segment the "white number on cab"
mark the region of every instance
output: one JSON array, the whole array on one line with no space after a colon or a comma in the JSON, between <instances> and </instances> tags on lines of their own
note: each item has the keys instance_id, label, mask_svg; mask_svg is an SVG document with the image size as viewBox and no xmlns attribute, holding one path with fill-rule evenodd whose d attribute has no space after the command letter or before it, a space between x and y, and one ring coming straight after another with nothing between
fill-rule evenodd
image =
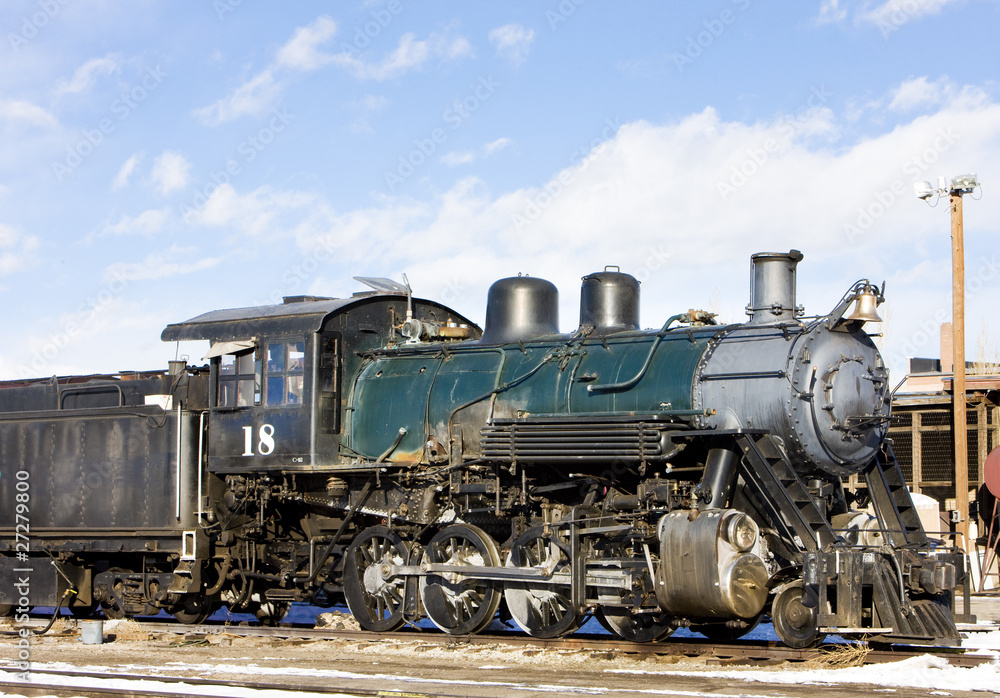
<instances>
[{"instance_id":1,"label":"white number on cab","mask_svg":"<svg viewBox=\"0 0 1000 698\"><path fill-rule=\"evenodd\" d=\"M257 453L254 452L253 433L253 426L243 426L244 436L244 444L245 448L243 456L268 455L272 453L275 447L274 432L274 427L270 424L263 424L259 430L259 436L257 444Z\"/></svg>"}]
</instances>

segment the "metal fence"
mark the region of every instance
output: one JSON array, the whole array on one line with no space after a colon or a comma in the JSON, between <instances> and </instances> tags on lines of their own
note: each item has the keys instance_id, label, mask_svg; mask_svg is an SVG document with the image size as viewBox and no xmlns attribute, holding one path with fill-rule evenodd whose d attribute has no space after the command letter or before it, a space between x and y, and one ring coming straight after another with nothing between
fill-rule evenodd
<instances>
[{"instance_id":1,"label":"metal fence","mask_svg":"<svg viewBox=\"0 0 1000 698\"><path fill-rule=\"evenodd\" d=\"M895 453L911 490L933 497L944 505L945 501L955 497L955 483L953 433L953 415L949 395L940 399L926 398L911 403L901 401L894 405L892 422L889 431ZM977 395L970 395L967 413L968 480L970 490L977 490L983 479L983 465L989 452L1000 443L1000 407Z\"/></svg>"}]
</instances>

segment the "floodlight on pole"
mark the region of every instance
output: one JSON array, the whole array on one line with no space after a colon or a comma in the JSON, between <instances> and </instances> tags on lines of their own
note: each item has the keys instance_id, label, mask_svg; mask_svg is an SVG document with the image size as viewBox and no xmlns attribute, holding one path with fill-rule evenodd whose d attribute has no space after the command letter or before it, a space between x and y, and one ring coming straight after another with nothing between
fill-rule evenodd
<instances>
[{"instance_id":1,"label":"floodlight on pole","mask_svg":"<svg viewBox=\"0 0 1000 698\"><path fill-rule=\"evenodd\" d=\"M953 271L953 412L956 510L953 521L961 538L961 547L968 552L968 517L969 513L967 432L966 413L966 381L964 299L965 295L963 197L981 186L975 173L950 178L940 177L936 187L927 181L914 183L916 196L934 206L937 202L936 198L932 204L929 199L948 194L950 203Z\"/></svg>"}]
</instances>

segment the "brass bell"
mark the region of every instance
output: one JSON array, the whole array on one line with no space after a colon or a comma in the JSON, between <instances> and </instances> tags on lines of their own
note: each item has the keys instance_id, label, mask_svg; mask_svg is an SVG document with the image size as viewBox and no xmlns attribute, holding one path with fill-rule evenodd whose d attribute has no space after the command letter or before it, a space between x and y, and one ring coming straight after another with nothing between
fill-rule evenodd
<instances>
[{"instance_id":1,"label":"brass bell","mask_svg":"<svg viewBox=\"0 0 1000 698\"><path fill-rule=\"evenodd\" d=\"M865 322L881 322L883 321L876 311L877 301L875 294L867 285L864 290L858 295L854 311L844 319L849 320L859 320Z\"/></svg>"}]
</instances>

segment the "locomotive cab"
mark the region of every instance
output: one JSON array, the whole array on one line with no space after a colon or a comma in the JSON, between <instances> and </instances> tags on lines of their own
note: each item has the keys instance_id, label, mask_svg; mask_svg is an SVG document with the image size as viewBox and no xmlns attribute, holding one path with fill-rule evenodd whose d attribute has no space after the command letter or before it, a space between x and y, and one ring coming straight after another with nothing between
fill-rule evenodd
<instances>
[{"instance_id":1,"label":"locomotive cab","mask_svg":"<svg viewBox=\"0 0 1000 698\"><path fill-rule=\"evenodd\" d=\"M286 298L281 305L215 311L167 327L161 336L164 341L209 340L213 343L205 357L210 363L208 469L214 472L308 471L335 468L343 462L341 443L345 376L354 374L365 353L405 339L398 333L407 314L406 294L365 292L343 299L302 296ZM428 323L462 323L470 336L478 336L478 327L433 301L413 300L417 317Z\"/></svg>"}]
</instances>

